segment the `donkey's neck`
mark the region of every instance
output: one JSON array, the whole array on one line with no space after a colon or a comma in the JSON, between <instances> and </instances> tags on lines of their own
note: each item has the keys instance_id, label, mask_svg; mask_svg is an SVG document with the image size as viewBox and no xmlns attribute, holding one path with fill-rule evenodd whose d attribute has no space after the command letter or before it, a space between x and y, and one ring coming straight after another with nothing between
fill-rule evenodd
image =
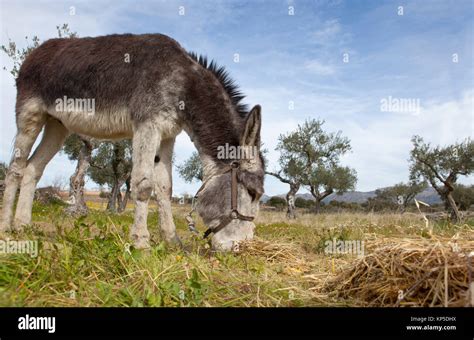
<instances>
[{"instance_id":1,"label":"donkey's neck","mask_svg":"<svg viewBox=\"0 0 474 340\"><path fill-rule=\"evenodd\" d=\"M220 171L221 168L231 161L228 159L219 159L219 147L232 146L238 146L240 142L240 138L243 128L244 120L233 106L228 95L220 83L214 78L202 77L192 85L188 92L186 103L185 117L186 125L185 129L198 150L203 167L204 178L211 176Z\"/></svg>"},{"instance_id":2,"label":"donkey's neck","mask_svg":"<svg viewBox=\"0 0 474 340\"><path fill-rule=\"evenodd\" d=\"M222 170L221 169L221 164L220 162L213 159L202 152L199 153L199 154L202 166L203 174L203 182L212 177L219 174Z\"/></svg>"}]
</instances>

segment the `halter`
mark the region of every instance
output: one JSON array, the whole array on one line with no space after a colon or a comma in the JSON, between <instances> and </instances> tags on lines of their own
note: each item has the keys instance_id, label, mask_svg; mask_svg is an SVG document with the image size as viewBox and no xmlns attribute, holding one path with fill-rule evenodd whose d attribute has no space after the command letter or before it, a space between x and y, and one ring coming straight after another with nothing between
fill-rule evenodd
<instances>
[{"instance_id":1,"label":"halter","mask_svg":"<svg viewBox=\"0 0 474 340\"><path fill-rule=\"evenodd\" d=\"M231 171L231 211L229 215L225 216L223 220L214 228L208 228L204 233L203 238L207 238L211 233L217 233L233 220L237 219L245 221L250 221L254 220L254 216L246 216L241 214L238 210L237 202L238 200L238 173L240 170L240 162L236 161L233 161L228 168L220 174L224 174ZM192 200L191 210L186 217L188 223L188 227L191 232L198 234L192 215L195 210L196 203L200 193L211 179L217 175L215 175L210 177L205 181L203 183L196 193Z\"/></svg>"}]
</instances>

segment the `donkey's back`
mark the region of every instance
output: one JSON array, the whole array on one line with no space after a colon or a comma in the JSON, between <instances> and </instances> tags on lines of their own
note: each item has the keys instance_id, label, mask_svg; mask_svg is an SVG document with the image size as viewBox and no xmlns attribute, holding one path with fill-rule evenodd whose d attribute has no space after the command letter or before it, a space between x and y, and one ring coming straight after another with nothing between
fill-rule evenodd
<instances>
[{"instance_id":1,"label":"donkey's back","mask_svg":"<svg viewBox=\"0 0 474 340\"><path fill-rule=\"evenodd\" d=\"M154 105L160 103L160 80L169 79L173 72L190 65L191 61L187 54L176 41L164 35L158 34L136 35L127 34L106 36L91 38L74 38L52 39L47 41L33 51L26 59L21 67L17 81L18 96L17 101L17 114L46 113L58 119L70 131L105 139L131 137L131 120L144 118L147 113L142 105L148 96L153 96Z\"/></svg>"}]
</instances>

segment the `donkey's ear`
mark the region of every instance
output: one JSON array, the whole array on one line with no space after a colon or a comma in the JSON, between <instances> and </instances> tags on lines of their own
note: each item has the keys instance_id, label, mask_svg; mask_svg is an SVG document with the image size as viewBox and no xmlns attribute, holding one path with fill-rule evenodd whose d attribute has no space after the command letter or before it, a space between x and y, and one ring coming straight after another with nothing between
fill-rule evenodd
<instances>
[{"instance_id":1,"label":"donkey's ear","mask_svg":"<svg viewBox=\"0 0 474 340\"><path fill-rule=\"evenodd\" d=\"M260 147L260 140L261 118L261 109L260 105L255 105L252 109L247 116L244 131L241 140L240 144L243 146L255 146Z\"/></svg>"}]
</instances>

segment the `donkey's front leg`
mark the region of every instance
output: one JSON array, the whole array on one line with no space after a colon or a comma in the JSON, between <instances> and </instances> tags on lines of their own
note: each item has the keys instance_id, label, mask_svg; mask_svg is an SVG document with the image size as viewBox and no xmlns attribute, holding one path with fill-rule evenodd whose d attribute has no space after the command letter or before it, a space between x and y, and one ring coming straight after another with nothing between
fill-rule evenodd
<instances>
[{"instance_id":1,"label":"donkey's front leg","mask_svg":"<svg viewBox=\"0 0 474 340\"><path fill-rule=\"evenodd\" d=\"M154 159L160 140L160 136L157 129L153 124L146 122L139 122L134 127L134 132L132 144L133 150L132 158L133 166L131 178L132 192L132 197L135 203L135 207L134 222L130 231L130 238L135 248L142 249L150 247L149 241L150 237L147 227L148 203L153 190L154 180Z\"/></svg>"},{"instance_id":2,"label":"donkey's front leg","mask_svg":"<svg viewBox=\"0 0 474 340\"><path fill-rule=\"evenodd\" d=\"M162 141L157 156L155 159L155 192L157 200L159 216L159 221L162 238L167 242L173 244L181 244L176 232L176 228L173 219L171 206L172 184L172 158L175 139L171 138Z\"/></svg>"}]
</instances>

